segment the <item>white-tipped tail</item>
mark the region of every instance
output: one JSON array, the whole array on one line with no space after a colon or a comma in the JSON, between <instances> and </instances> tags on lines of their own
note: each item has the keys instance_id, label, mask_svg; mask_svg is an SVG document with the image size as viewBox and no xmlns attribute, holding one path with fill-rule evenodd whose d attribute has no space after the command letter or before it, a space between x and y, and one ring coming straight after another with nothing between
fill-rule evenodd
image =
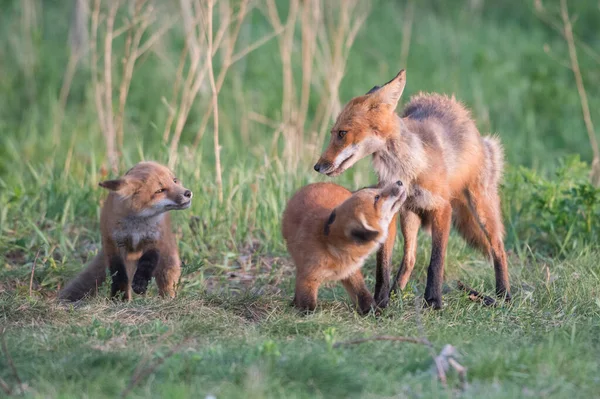
<instances>
[{"instance_id":1,"label":"white-tipped tail","mask_svg":"<svg viewBox=\"0 0 600 399\"><path fill-rule=\"evenodd\" d=\"M485 136L483 139L485 151L485 169L482 174L484 185L489 188L497 188L502 178L504 167L504 151L501 142L497 136Z\"/></svg>"},{"instance_id":2,"label":"white-tipped tail","mask_svg":"<svg viewBox=\"0 0 600 399\"><path fill-rule=\"evenodd\" d=\"M60 291L58 296L59 300L70 301L77 301L87 296L91 296L95 295L97 290L106 279L106 266L104 260L104 255L101 250L89 263L82 272L81 272L74 278Z\"/></svg>"}]
</instances>

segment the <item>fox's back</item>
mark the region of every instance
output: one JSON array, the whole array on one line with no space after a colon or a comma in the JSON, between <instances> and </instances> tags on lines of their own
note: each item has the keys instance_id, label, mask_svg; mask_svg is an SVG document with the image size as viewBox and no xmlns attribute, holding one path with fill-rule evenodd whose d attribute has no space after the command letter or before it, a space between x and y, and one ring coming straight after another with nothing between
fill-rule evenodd
<instances>
[{"instance_id":1,"label":"fox's back","mask_svg":"<svg viewBox=\"0 0 600 399\"><path fill-rule=\"evenodd\" d=\"M453 97L435 93L421 93L413 96L404 109L402 116L411 131L419 135L428 148L441 153L439 159L443 159L448 176L461 176L470 172L474 172L483 161L483 145L482 138L468 109Z\"/></svg>"},{"instance_id":2,"label":"fox's back","mask_svg":"<svg viewBox=\"0 0 600 399\"><path fill-rule=\"evenodd\" d=\"M283 237L287 240L295 233L305 220L326 218L331 212L335 208L351 196L351 192L345 188L336 184L330 183L314 183L301 188L289 201L283 214L282 229Z\"/></svg>"}]
</instances>

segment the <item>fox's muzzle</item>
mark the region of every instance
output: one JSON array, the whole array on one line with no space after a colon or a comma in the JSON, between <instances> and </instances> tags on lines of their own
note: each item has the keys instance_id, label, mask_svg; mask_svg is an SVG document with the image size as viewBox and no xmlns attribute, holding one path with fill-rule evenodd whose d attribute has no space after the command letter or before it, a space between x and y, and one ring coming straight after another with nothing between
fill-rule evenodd
<instances>
[{"instance_id":1,"label":"fox's muzzle","mask_svg":"<svg viewBox=\"0 0 600 399\"><path fill-rule=\"evenodd\" d=\"M316 172L323 173L324 173L330 169L331 169L332 165L331 162L326 161L322 160L320 160L314 165L314 169Z\"/></svg>"},{"instance_id":2,"label":"fox's muzzle","mask_svg":"<svg viewBox=\"0 0 600 399\"><path fill-rule=\"evenodd\" d=\"M389 186L384 195L388 196L399 197L404 190L404 189L402 181L398 180L395 184Z\"/></svg>"}]
</instances>

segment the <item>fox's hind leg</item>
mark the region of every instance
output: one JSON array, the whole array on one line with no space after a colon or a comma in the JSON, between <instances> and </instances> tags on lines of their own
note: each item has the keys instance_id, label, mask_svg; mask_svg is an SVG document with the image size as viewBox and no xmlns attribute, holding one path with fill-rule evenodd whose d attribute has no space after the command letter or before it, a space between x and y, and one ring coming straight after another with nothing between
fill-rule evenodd
<instances>
[{"instance_id":1,"label":"fox's hind leg","mask_svg":"<svg viewBox=\"0 0 600 399\"><path fill-rule=\"evenodd\" d=\"M381 246L377 253L376 281L375 288L375 299L377 306L383 308L387 307L389 301L390 283L390 277L393 249L397 231L397 214L393 217L388 229L388 235L385 242Z\"/></svg>"},{"instance_id":2,"label":"fox's hind leg","mask_svg":"<svg viewBox=\"0 0 600 399\"><path fill-rule=\"evenodd\" d=\"M453 205L454 211L454 224L458 231L469 244L480 250L486 255L491 257L494 265L496 284L496 292L499 297L503 297L507 300L511 300L510 288L506 255L503 242L504 228L501 217L500 200L496 190L491 189L492 192L485 192L481 185L464 191L465 201Z\"/></svg>"},{"instance_id":3,"label":"fox's hind leg","mask_svg":"<svg viewBox=\"0 0 600 399\"><path fill-rule=\"evenodd\" d=\"M345 279L341 281L351 298L361 314L367 314L371 309L375 307L375 302L365 283L364 278L360 270L358 270Z\"/></svg>"},{"instance_id":4,"label":"fox's hind leg","mask_svg":"<svg viewBox=\"0 0 600 399\"><path fill-rule=\"evenodd\" d=\"M173 298L175 297L175 289L179 281L179 278L181 274L181 262L177 253L170 253L162 254L162 252L157 266L154 271L154 275L159 291L160 296L164 297Z\"/></svg>"},{"instance_id":5,"label":"fox's hind leg","mask_svg":"<svg viewBox=\"0 0 600 399\"><path fill-rule=\"evenodd\" d=\"M401 265L395 277L392 287L391 292L395 292L397 289L404 290L413 270L416 261L417 243L417 239L419 228L421 224L421 219L419 215L410 210L402 210L400 217L401 229L404 240L404 252Z\"/></svg>"}]
</instances>

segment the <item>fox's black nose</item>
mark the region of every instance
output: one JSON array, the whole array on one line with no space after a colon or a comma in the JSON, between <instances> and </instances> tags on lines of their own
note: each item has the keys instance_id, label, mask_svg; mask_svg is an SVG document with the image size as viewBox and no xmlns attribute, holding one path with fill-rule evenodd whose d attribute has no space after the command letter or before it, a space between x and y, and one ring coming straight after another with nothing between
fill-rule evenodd
<instances>
[{"instance_id":1,"label":"fox's black nose","mask_svg":"<svg viewBox=\"0 0 600 399\"><path fill-rule=\"evenodd\" d=\"M190 190L186 190L183 195L187 198L192 198L192 194L193 195L191 191Z\"/></svg>"},{"instance_id":2,"label":"fox's black nose","mask_svg":"<svg viewBox=\"0 0 600 399\"><path fill-rule=\"evenodd\" d=\"M316 172L320 172L321 165L318 163L314 165L314 169Z\"/></svg>"},{"instance_id":3,"label":"fox's black nose","mask_svg":"<svg viewBox=\"0 0 600 399\"><path fill-rule=\"evenodd\" d=\"M402 181L399 180L396 182L397 186L401 186L399 187L403 186L403 185Z\"/></svg>"},{"instance_id":4,"label":"fox's black nose","mask_svg":"<svg viewBox=\"0 0 600 399\"><path fill-rule=\"evenodd\" d=\"M399 186L393 186L391 190L391 195L395 197L400 195L400 190Z\"/></svg>"}]
</instances>

